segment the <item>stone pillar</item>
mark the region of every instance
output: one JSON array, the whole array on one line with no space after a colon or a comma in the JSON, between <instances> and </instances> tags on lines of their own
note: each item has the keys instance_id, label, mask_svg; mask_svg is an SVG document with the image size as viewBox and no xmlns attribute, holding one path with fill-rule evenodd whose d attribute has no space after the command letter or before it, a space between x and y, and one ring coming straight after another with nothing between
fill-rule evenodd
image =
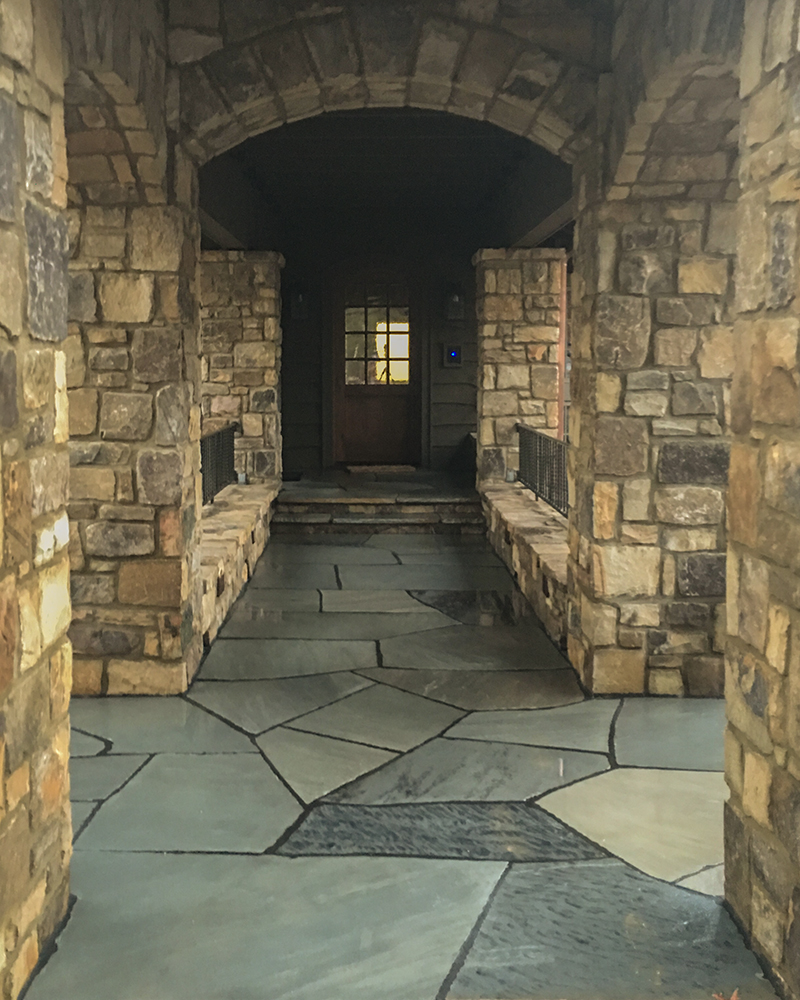
<instances>
[{"instance_id":1,"label":"stone pillar","mask_svg":"<svg viewBox=\"0 0 800 1000\"><path fill-rule=\"evenodd\" d=\"M73 622L70 632L75 651L75 692L82 694L158 694L185 691L201 655L199 576L196 551L199 539L199 317L196 292L198 226L191 207L196 196L194 171L177 148L169 159L146 126L146 118L137 104L118 106L120 88L97 88L91 110L69 108L71 274L69 303L68 378L70 402L70 498ZM125 158L125 148L153 154ZM101 139L108 153L101 155L97 148ZM175 173L165 175L167 161Z\"/></svg>"},{"instance_id":2,"label":"stone pillar","mask_svg":"<svg viewBox=\"0 0 800 1000\"><path fill-rule=\"evenodd\" d=\"M66 912L71 838L68 767L71 648L65 635L70 621L67 498L69 468L65 356L61 346L67 332L66 226L62 216L66 182L61 61L61 10L58 2L17 0L4 0L0 17L0 469L4 496L0 509L0 995L15 1000Z\"/></svg>"},{"instance_id":3,"label":"stone pillar","mask_svg":"<svg viewBox=\"0 0 800 1000\"><path fill-rule=\"evenodd\" d=\"M278 252L203 252L201 259L201 312L202 434L208 434L233 422L240 423L242 430L235 443L237 472L246 474L248 483L281 477L282 471L282 446L280 416L281 303L280 277L284 259Z\"/></svg>"},{"instance_id":4,"label":"stone pillar","mask_svg":"<svg viewBox=\"0 0 800 1000\"><path fill-rule=\"evenodd\" d=\"M478 484L506 479L506 472L519 469L519 447L516 423L524 422L553 436L557 434L559 418L559 373L558 362L562 269L565 251L556 249L489 249L479 251L473 259L477 277L478 349Z\"/></svg>"},{"instance_id":5,"label":"stone pillar","mask_svg":"<svg viewBox=\"0 0 800 1000\"><path fill-rule=\"evenodd\" d=\"M729 455L727 432L733 356L732 306L735 201L738 195L736 150L737 84L733 73L683 65L652 83L635 112L636 121L610 187L602 181L601 147L591 152L576 174L579 203L573 297L570 456L570 657L587 687L595 692L719 696L723 686L725 563L725 501Z\"/></svg>"},{"instance_id":6,"label":"stone pillar","mask_svg":"<svg viewBox=\"0 0 800 1000\"><path fill-rule=\"evenodd\" d=\"M800 61L785 24L796 23L800 4L747 2L741 71L743 183L738 222L739 272L737 284L736 363L732 409L733 442L731 460L729 514L728 600L726 777L732 793L726 809L726 897L757 947L768 960L791 998L800 998L800 485L800 311L797 239L800 207L798 198L800 107L797 102Z\"/></svg>"}]
</instances>

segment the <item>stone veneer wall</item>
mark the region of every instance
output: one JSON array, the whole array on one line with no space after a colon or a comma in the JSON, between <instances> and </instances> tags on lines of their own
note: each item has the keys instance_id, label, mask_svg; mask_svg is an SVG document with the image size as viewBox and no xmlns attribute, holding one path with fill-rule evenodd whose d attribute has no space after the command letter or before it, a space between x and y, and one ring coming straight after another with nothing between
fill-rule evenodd
<instances>
[{"instance_id":1,"label":"stone veneer wall","mask_svg":"<svg viewBox=\"0 0 800 1000\"><path fill-rule=\"evenodd\" d=\"M726 737L726 773L732 796L726 808L726 897L761 952L767 957L789 997L800 998L800 370L800 315L798 247L800 212L800 57L798 53L798 2L747 0L741 69L742 123L742 191L738 222L739 267L737 284L736 363L732 409L733 442L730 473L728 591L729 602L726 683L729 722Z\"/></svg>"},{"instance_id":2,"label":"stone veneer wall","mask_svg":"<svg viewBox=\"0 0 800 1000\"><path fill-rule=\"evenodd\" d=\"M242 433L236 440L236 470L247 474L247 482L259 482L282 476L282 450L280 416L281 307L280 278L284 260L280 254L272 252L209 252L201 256L201 305L202 433L210 433L233 422L241 423Z\"/></svg>"},{"instance_id":3,"label":"stone veneer wall","mask_svg":"<svg viewBox=\"0 0 800 1000\"><path fill-rule=\"evenodd\" d=\"M67 501L69 466L65 357L61 344L67 333L66 227L60 211L65 205L66 161L64 138L60 3L46 0L3 0L0 16L0 465L4 497L0 509L0 995L8 1000L16 999L67 909L71 841L68 766L71 647L65 636L70 620Z\"/></svg>"},{"instance_id":4,"label":"stone veneer wall","mask_svg":"<svg viewBox=\"0 0 800 1000\"><path fill-rule=\"evenodd\" d=\"M576 173L579 207L573 299L570 455L570 657L587 687L598 693L721 695L723 686L725 563L725 499L728 470L729 383L733 370L732 288L737 187L738 86L728 56L709 56L703 35L687 56L662 75L648 80L609 187L602 184L602 143L592 149ZM635 20L621 22L615 48L626 65L638 58L642 45Z\"/></svg>"},{"instance_id":5,"label":"stone veneer wall","mask_svg":"<svg viewBox=\"0 0 800 1000\"><path fill-rule=\"evenodd\" d=\"M555 436L558 428L558 363L562 270L565 252L557 249L486 249L478 252L473 259L477 277L478 347L478 417L477 462L479 484L505 479L506 471L519 469L519 444L516 424L521 421Z\"/></svg>"}]
</instances>

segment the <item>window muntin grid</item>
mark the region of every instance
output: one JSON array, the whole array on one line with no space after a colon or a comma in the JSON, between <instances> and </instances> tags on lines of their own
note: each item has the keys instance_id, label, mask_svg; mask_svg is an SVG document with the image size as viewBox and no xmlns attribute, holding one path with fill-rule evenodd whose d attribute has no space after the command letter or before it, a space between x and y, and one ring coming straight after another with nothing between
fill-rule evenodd
<instances>
[{"instance_id":1,"label":"window muntin grid","mask_svg":"<svg viewBox=\"0 0 800 1000\"><path fill-rule=\"evenodd\" d=\"M348 289L345 307L345 385L401 385L410 383L410 323L407 289L395 283Z\"/></svg>"}]
</instances>

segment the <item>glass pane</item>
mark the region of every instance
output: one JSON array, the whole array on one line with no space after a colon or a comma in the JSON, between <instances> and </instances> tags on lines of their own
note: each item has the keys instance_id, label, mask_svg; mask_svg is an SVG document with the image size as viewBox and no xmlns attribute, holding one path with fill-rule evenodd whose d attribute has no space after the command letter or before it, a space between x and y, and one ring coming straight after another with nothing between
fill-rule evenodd
<instances>
[{"instance_id":1,"label":"glass pane","mask_svg":"<svg viewBox=\"0 0 800 1000\"><path fill-rule=\"evenodd\" d=\"M357 385L365 383L364 361L345 361L345 380L347 385Z\"/></svg>"},{"instance_id":2,"label":"glass pane","mask_svg":"<svg viewBox=\"0 0 800 1000\"><path fill-rule=\"evenodd\" d=\"M400 307L394 306L389 309L389 315L390 329L405 330L409 329L409 310L407 306Z\"/></svg>"},{"instance_id":3,"label":"glass pane","mask_svg":"<svg viewBox=\"0 0 800 1000\"><path fill-rule=\"evenodd\" d=\"M407 359L409 356L409 335L400 333L391 333L389 336L389 354L390 358Z\"/></svg>"},{"instance_id":4,"label":"glass pane","mask_svg":"<svg viewBox=\"0 0 800 1000\"><path fill-rule=\"evenodd\" d=\"M410 374L410 365L408 361L389 361L390 371L390 382L395 383L408 383Z\"/></svg>"},{"instance_id":5,"label":"glass pane","mask_svg":"<svg viewBox=\"0 0 800 1000\"><path fill-rule=\"evenodd\" d=\"M388 304L387 299L387 294L388 288L384 285L370 285L367 289L367 303L369 307L378 306L385 306Z\"/></svg>"},{"instance_id":6,"label":"glass pane","mask_svg":"<svg viewBox=\"0 0 800 1000\"><path fill-rule=\"evenodd\" d=\"M347 359L365 358L365 336L362 334L346 334L345 355Z\"/></svg>"},{"instance_id":7,"label":"glass pane","mask_svg":"<svg viewBox=\"0 0 800 1000\"><path fill-rule=\"evenodd\" d=\"M408 292L406 286L402 285L392 285L389 291L390 301L390 305L395 306L407 306L408 302Z\"/></svg>"},{"instance_id":8,"label":"glass pane","mask_svg":"<svg viewBox=\"0 0 800 1000\"><path fill-rule=\"evenodd\" d=\"M387 376L387 369L388 363L385 361L368 361L367 368L368 384L386 384Z\"/></svg>"},{"instance_id":9,"label":"glass pane","mask_svg":"<svg viewBox=\"0 0 800 1000\"><path fill-rule=\"evenodd\" d=\"M370 331L386 331L387 327L387 312L385 308L369 308L367 311L367 329Z\"/></svg>"},{"instance_id":10,"label":"glass pane","mask_svg":"<svg viewBox=\"0 0 800 1000\"><path fill-rule=\"evenodd\" d=\"M378 333L376 334L367 334L367 357L372 358L386 358L388 337L386 333Z\"/></svg>"},{"instance_id":11,"label":"glass pane","mask_svg":"<svg viewBox=\"0 0 800 1000\"><path fill-rule=\"evenodd\" d=\"M351 331L356 332L365 330L365 313L363 308L346 308L345 313L345 330L349 332Z\"/></svg>"}]
</instances>

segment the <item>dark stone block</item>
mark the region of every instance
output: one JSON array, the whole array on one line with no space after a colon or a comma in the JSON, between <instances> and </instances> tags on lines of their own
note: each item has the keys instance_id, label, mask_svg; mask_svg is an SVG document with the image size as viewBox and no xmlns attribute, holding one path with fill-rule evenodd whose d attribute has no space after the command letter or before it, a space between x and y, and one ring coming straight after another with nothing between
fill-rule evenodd
<instances>
[{"instance_id":1,"label":"dark stone block","mask_svg":"<svg viewBox=\"0 0 800 1000\"><path fill-rule=\"evenodd\" d=\"M254 454L254 475L267 477L276 475L277 464L275 452L267 451L256 451Z\"/></svg>"},{"instance_id":2,"label":"dark stone block","mask_svg":"<svg viewBox=\"0 0 800 1000\"><path fill-rule=\"evenodd\" d=\"M726 555L717 553L697 553L680 557L678 563L678 587L680 595L688 597L724 597L726 592Z\"/></svg>"},{"instance_id":3,"label":"dark stone block","mask_svg":"<svg viewBox=\"0 0 800 1000\"><path fill-rule=\"evenodd\" d=\"M667 253L644 252L625 253L620 262L618 275L620 290L626 294L639 295L647 295L661 293L668 293L673 290L674 284L672 260Z\"/></svg>"},{"instance_id":4,"label":"dark stone block","mask_svg":"<svg viewBox=\"0 0 800 1000\"><path fill-rule=\"evenodd\" d=\"M665 612L665 618L666 624L671 626L697 628L703 629L709 626L712 620L712 609L710 605L691 602L674 602L667 605Z\"/></svg>"},{"instance_id":5,"label":"dark stone block","mask_svg":"<svg viewBox=\"0 0 800 1000\"><path fill-rule=\"evenodd\" d=\"M775 832L791 857L796 858L800 857L800 782L784 769L772 766L772 789L770 797L769 814Z\"/></svg>"},{"instance_id":6,"label":"dark stone block","mask_svg":"<svg viewBox=\"0 0 800 1000\"><path fill-rule=\"evenodd\" d=\"M139 502L157 505L173 505L181 502L183 467L182 457L177 451L142 451L137 460L137 479Z\"/></svg>"},{"instance_id":7,"label":"dark stone block","mask_svg":"<svg viewBox=\"0 0 800 1000\"><path fill-rule=\"evenodd\" d=\"M598 297L596 312L596 331L595 354L598 363L603 366L619 369L639 369L645 362L649 349L651 325L650 310L650 300L642 296L605 294Z\"/></svg>"},{"instance_id":8,"label":"dark stone block","mask_svg":"<svg viewBox=\"0 0 800 1000\"><path fill-rule=\"evenodd\" d=\"M83 622L73 622L69 630L69 636L76 654L88 656L140 656L144 651L144 637L140 630L109 625L103 622Z\"/></svg>"},{"instance_id":9,"label":"dark stone block","mask_svg":"<svg viewBox=\"0 0 800 1000\"><path fill-rule=\"evenodd\" d=\"M793 986L796 990L800 990L800 887L794 891L793 902L793 909L794 917L788 932L786 942L787 969Z\"/></svg>"},{"instance_id":10,"label":"dark stone block","mask_svg":"<svg viewBox=\"0 0 800 1000\"><path fill-rule=\"evenodd\" d=\"M502 449L496 448L484 448L482 452L481 459L480 477L483 479L504 479L505 475L505 464Z\"/></svg>"},{"instance_id":11,"label":"dark stone block","mask_svg":"<svg viewBox=\"0 0 800 1000\"><path fill-rule=\"evenodd\" d=\"M795 273L797 242L797 231L796 212L792 210L784 210L773 216L771 230L771 256L769 268L770 291L768 304L773 308L783 308L794 297L796 281Z\"/></svg>"},{"instance_id":12,"label":"dark stone block","mask_svg":"<svg viewBox=\"0 0 800 1000\"><path fill-rule=\"evenodd\" d=\"M10 347L6 349L0 349L0 427L11 429L17 425L19 415L18 406L17 371L17 364L16 351Z\"/></svg>"},{"instance_id":13,"label":"dark stone block","mask_svg":"<svg viewBox=\"0 0 800 1000\"><path fill-rule=\"evenodd\" d=\"M51 216L32 202L28 202L25 209L25 223L28 247L29 322L32 336L40 340L61 342L67 335L68 291L67 259L68 251L67 223L62 218Z\"/></svg>"},{"instance_id":14,"label":"dark stone block","mask_svg":"<svg viewBox=\"0 0 800 1000\"><path fill-rule=\"evenodd\" d=\"M675 242L675 229L671 226L651 226L639 224L628 224L623 227L622 238L622 247L624 251L662 248L672 246Z\"/></svg>"},{"instance_id":15,"label":"dark stone block","mask_svg":"<svg viewBox=\"0 0 800 1000\"><path fill-rule=\"evenodd\" d=\"M674 442L662 445L659 456L658 469L659 482L677 484L727 484L730 455L730 446L725 442Z\"/></svg>"},{"instance_id":16,"label":"dark stone block","mask_svg":"<svg viewBox=\"0 0 800 1000\"><path fill-rule=\"evenodd\" d=\"M625 476L646 472L648 467L649 451L649 436L646 422L632 418L602 417L597 420L595 435L595 472L599 474Z\"/></svg>"},{"instance_id":17,"label":"dark stone block","mask_svg":"<svg viewBox=\"0 0 800 1000\"><path fill-rule=\"evenodd\" d=\"M77 573L73 573L70 580L71 584L71 595L73 604L90 605L99 605L113 603L115 595L115 581L113 575L107 573L82 575Z\"/></svg>"},{"instance_id":18,"label":"dark stone block","mask_svg":"<svg viewBox=\"0 0 800 1000\"><path fill-rule=\"evenodd\" d=\"M16 193L19 177L19 166L18 153L20 149L20 126L18 109L14 101L3 95L0 99L0 149L4 150L0 162L0 219L4 221L15 221Z\"/></svg>"},{"instance_id":19,"label":"dark stone block","mask_svg":"<svg viewBox=\"0 0 800 1000\"><path fill-rule=\"evenodd\" d=\"M97 311L97 305L95 297L94 274L89 271L69 273L68 306L68 316L71 321L82 322L92 322L96 319Z\"/></svg>"},{"instance_id":20,"label":"dark stone block","mask_svg":"<svg viewBox=\"0 0 800 1000\"><path fill-rule=\"evenodd\" d=\"M133 365L133 373L137 380L150 383L157 382L177 382L181 376L182 349L180 331L152 329L150 330L137 330L134 336L131 350Z\"/></svg>"},{"instance_id":21,"label":"dark stone block","mask_svg":"<svg viewBox=\"0 0 800 1000\"><path fill-rule=\"evenodd\" d=\"M253 391L251 394L250 408L252 412L266 412L275 406L276 400L276 393L274 389L262 389L264 390Z\"/></svg>"},{"instance_id":22,"label":"dark stone block","mask_svg":"<svg viewBox=\"0 0 800 1000\"><path fill-rule=\"evenodd\" d=\"M709 325L715 321L716 305L714 297L709 295L689 295L681 297L668 297L658 298L656 304L656 316L659 323L670 326L696 326Z\"/></svg>"},{"instance_id":23,"label":"dark stone block","mask_svg":"<svg viewBox=\"0 0 800 1000\"><path fill-rule=\"evenodd\" d=\"M726 896L744 925L748 926L750 922L751 884L751 871L749 861L749 834L742 818L728 801L724 807L724 836Z\"/></svg>"},{"instance_id":24,"label":"dark stone block","mask_svg":"<svg viewBox=\"0 0 800 1000\"><path fill-rule=\"evenodd\" d=\"M11 688L5 706L5 742L8 773L14 772L25 760L30 760L36 751L42 748L43 735L50 723L50 684L48 668L40 666L26 671Z\"/></svg>"},{"instance_id":25,"label":"dark stone block","mask_svg":"<svg viewBox=\"0 0 800 1000\"><path fill-rule=\"evenodd\" d=\"M676 384L673 391L672 404L672 412L676 415L716 415L718 411L718 405L717 390L713 385L701 382L684 381Z\"/></svg>"},{"instance_id":26,"label":"dark stone block","mask_svg":"<svg viewBox=\"0 0 800 1000\"><path fill-rule=\"evenodd\" d=\"M39 414L28 421L25 431L25 448L30 449L38 447L53 440L55 419L53 413Z\"/></svg>"}]
</instances>

